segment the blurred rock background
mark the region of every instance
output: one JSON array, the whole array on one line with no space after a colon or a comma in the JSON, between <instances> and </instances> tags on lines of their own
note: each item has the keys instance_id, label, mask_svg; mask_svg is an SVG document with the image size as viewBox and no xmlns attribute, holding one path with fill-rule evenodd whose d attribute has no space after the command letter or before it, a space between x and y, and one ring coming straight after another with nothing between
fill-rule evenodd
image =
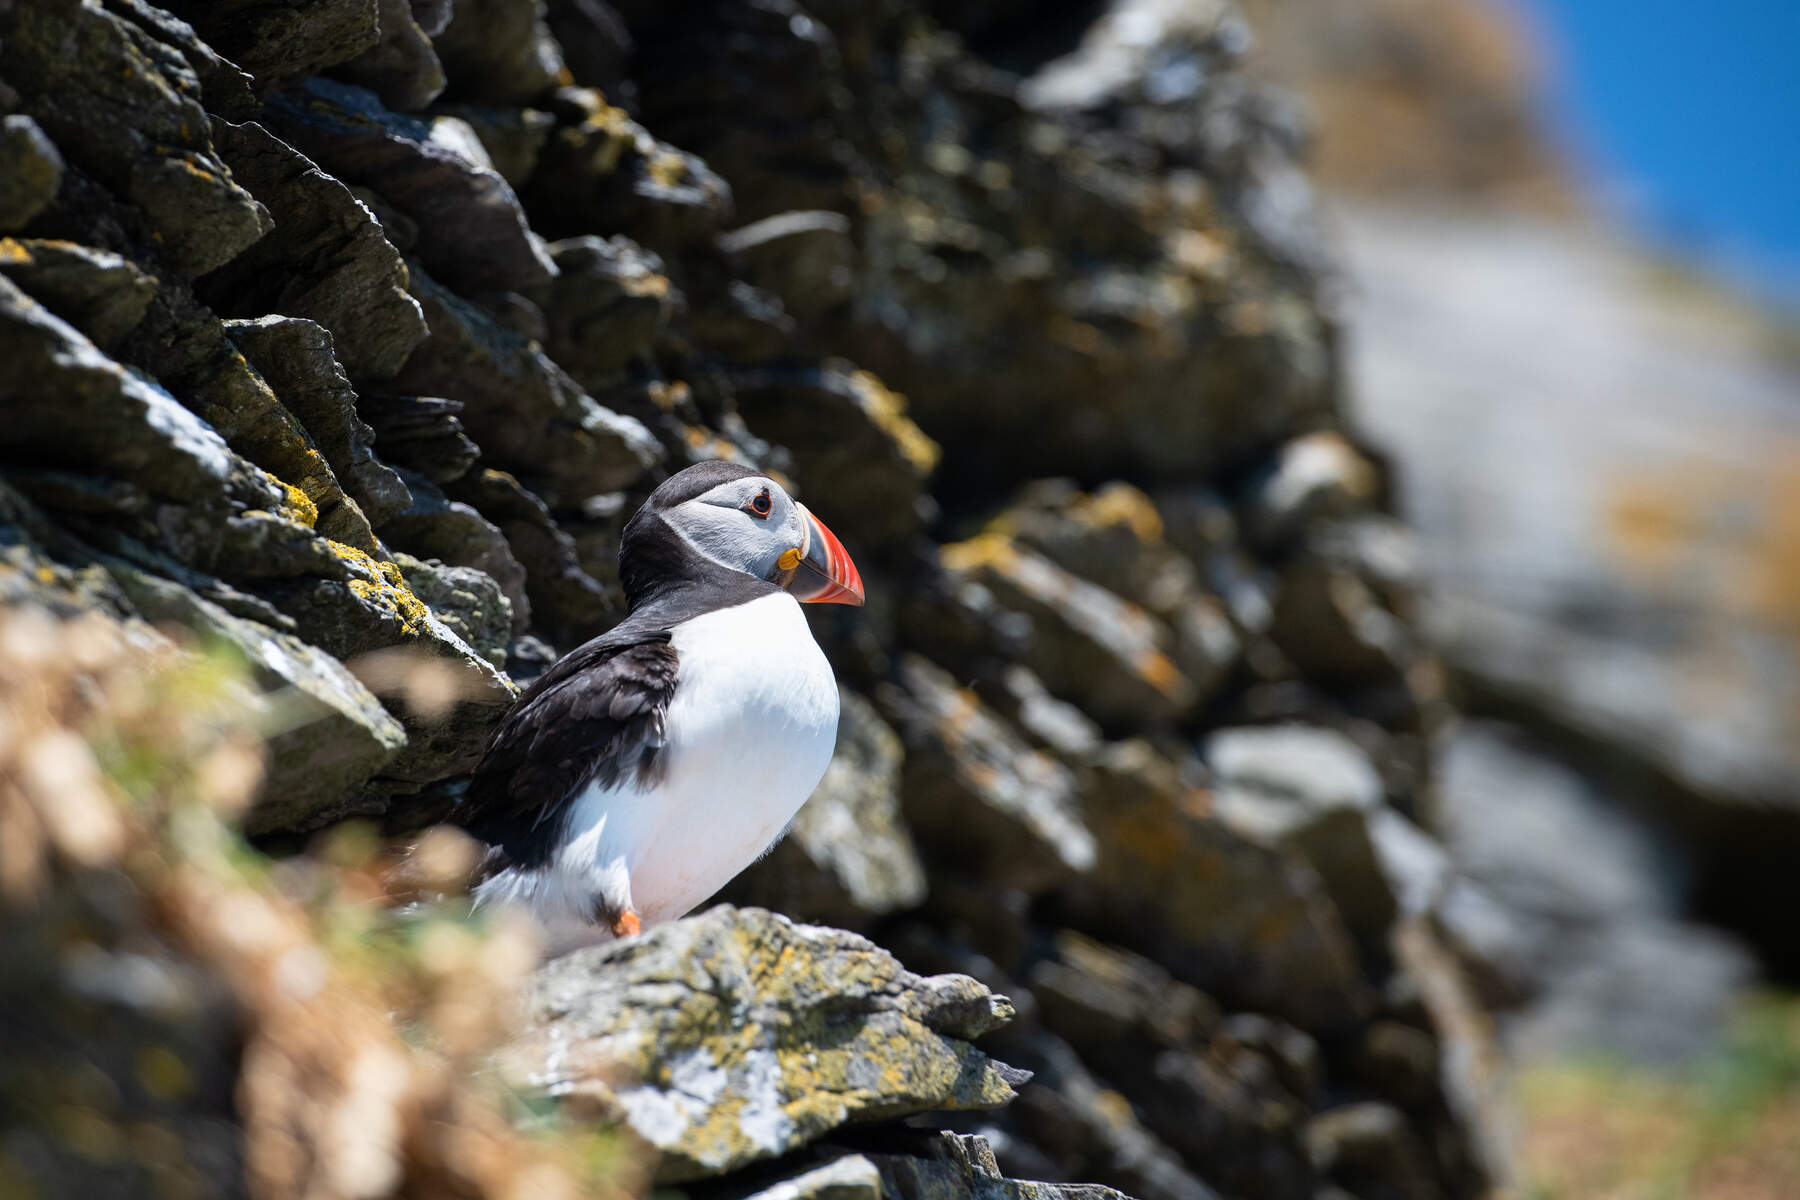
<instances>
[{"instance_id":1,"label":"blurred rock background","mask_svg":"<svg viewBox=\"0 0 1800 1200\"><path fill-rule=\"evenodd\" d=\"M1245 6L1263 36L1253 63L1309 98L1316 116L1315 177L1325 186L1343 274L1344 369L1355 426L1383 451L1396 508L1419 534L1422 619L1451 672L1463 720L1433 747L1435 831L1483 898L1475 905L1512 996L1501 1004L1502 1039L1524 1071L1526 1169L1553 1194L1781 1195L1795 1188L1796 1137L1772 1134L1795 1099L1790 1044L1753 989L1795 983L1794 864L1799 861L1800 607L1790 583L1800 544L1793 483L1800 400L1790 257L1765 238L1759 261L1702 225L1673 231L1631 218L1700 181L1666 176L1680 154L1717 169L1715 223L1762 123L1794 108L1776 65L1747 43L1792 44L1792 14L1778 6L1736 5L1688 28L1669 9L1385 0L1347 5L1274 0ZM1685 41L1723 57L1673 91L1654 83ZM1597 106L1608 85L1650 110L1635 121ZM1659 177L1618 147L1661 137ZM1763 173L1772 192L1792 183L1777 166ZM1631 185L1648 194L1631 207L1617 198Z\"/></svg>"},{"instance_id":2,"label":"blurred rock background","mask_svg":"<svg viewBox=\"0 0 1800 1200\"><path fill-rule=\"evenodd\" d=\"M309 0L155 6L136 0L0 0L0 639L8 718L0 744L0 878L10 959L0 1178L14 1195L384 1195L1023 1196L1411 1198L1491 1195L1532 1181L1591 1196L1649 1143L1679 1147L1665 1179L1800 1186L1789 1141L1800 1039L1778 1001L1735 1018L1744 985L1793 972L1793 508L1783 497L1793 376L1764 317L1593 233L1578 188L1541 131L1529 50L1493 10L1461 0L1125 0L1082 4ZM865 610L811 614L846 689L837 760L787 840L702 915L532 970L528 935L466 918L454 894L470 848L439 825L514 689L623 613L613 560L620 524L667 472L719 455L777 471L840 532L869 584ZM1712 1091L1563 1069L1595 1051L1730 1068ZM1502 1048L1529 1064L1521 1139ZM1557 1137L1592 1128L1612 1155Z\"/></svg>"}]
</instances>

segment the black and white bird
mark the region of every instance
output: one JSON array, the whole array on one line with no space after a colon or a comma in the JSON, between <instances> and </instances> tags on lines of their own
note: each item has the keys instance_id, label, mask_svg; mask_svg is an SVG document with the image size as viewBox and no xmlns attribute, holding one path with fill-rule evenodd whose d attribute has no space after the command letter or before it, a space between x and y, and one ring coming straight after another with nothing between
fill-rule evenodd
<instances>
[{"instance_id":1,"label":"black and white bird","mask_svg":"<svg viewBox=\"0 0 1800 1200\"><path fill-rule=\"evenodd\" d=\"M741 465L711 461L686 468L660 485L622 530L618 567L631 612L620 625L567 654L530 686L494 733L455 819L490 848L476 904L512 903L531 908L556 944L636 932L642 924L683 916L756 859L779 837L821 778L833 754L840 697L831 668L807 626L799 602L863 604L861 577L838 539L773 479Z\"/></svg>"}]
</instances>

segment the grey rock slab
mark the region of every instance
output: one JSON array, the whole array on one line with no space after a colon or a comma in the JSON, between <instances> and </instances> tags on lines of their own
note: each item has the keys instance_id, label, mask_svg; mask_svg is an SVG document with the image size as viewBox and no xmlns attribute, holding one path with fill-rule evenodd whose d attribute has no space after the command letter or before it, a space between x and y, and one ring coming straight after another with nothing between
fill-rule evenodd
<instances>
[{"instance_id":1,"label":"grey rock slab","mask_svg":"<svg viewBox=\"0 0 1800 1200\"><path fill-rule=\"evenodd\" d=\"M749 282L778 294L787 309L803 319L819 315L849 300L855 283L858 253L848 217L834 211L805 210L780 213L719 235L718 247L729 255Z\"/></svg>"},{"instance_id":2,"label":"grey rock slab","mask_svg":"<svg viewBox=\"0 0 1800 1200\"><path fill-rule=\"evenodd\" d=\"M1430 570L1430 621L1451 661L1488 686L1587 736L1652 764L1691 790L1688 809L1794 809L1800 790L1800 664L1792 635L1795 480L1800 478L1800 378L1768 316L1708 287L1670 287L1659 263L1595 230L1521 218L1480 220L1447 212L1361 207L1342 214L1350 270L1358 285L1348 360L1359 425L1391 453L1403 514L1420 532Z\"/></svg>"},{"instance_id":3,"label":"grey rock slab","mask_svg":"<svg viewBox=\"0 0 1800 1200\"><path fill-rule=\"evenodd\" d=\"M358 398L336 357L332 334L316 322L299 317L271 316L253 320L225 322L227 335L275 392L282 404L302 422L344 489L356 501L372 525L377 526L411 505L411 495L397 473L372 455L374 433L357 415Z\"/></svg>"},{"instance_id":4,"label":"grey rock slab","mask_svg":"<svg viewBox=\"0 0 1800 1200\"><path fill-rule=\"evenodd\" d=\"M104 7L180 54L197 79L203 103L209 112L233 121L242 120L254 114L261 103L253 92L253 78L201 39L193 26L175 16L165 8L140 0L106 0Z\"/></svg>"},{"instance_id":5,"label":"grey rock slab","mask_svg":"<svg viewBox=\"0 0 1800 1200\"><path fill-rule=\"evenodd\" d=\"M194 18L198 31L220 51L254 77L259 91L265 91L353 59L375 46L380 36L378 0L216 0L202 5L183 5L185 14Z\"/></svg>"},{"instance_id":6,"label":"grey rock slab","mask_svg":"<svg viewBox=\"0 0 1800 1200\"><path fill-rule=\"evenodd\" d=\"M230 644L241 653L259 682L271 691L271 728L265 776L254 803L242 820L250 835L315 828L335 817L344 798L388 765L408 744L405 729L349 670L331 654L294 636L233 615L181 585L110 558L104 563L138 612L151 621L168 621Z\"/></svg>"},{"instance_id":7,"label":"grey rock slab","mask_svg":"<svg viewBox=\"0 0 1800 1200\"><path fill-rule=\"evenodd\" d=\"M271 581L257 591L295 621L302 637L350 664L378 690L408 729L407 748L386 766L386 775L412 782L430 782L475 767L487 736L516 696L516 690L485 656L477 652L411 591L399 566L352 554L339 556L350 578L300 578ZM420 671L429 690L423 693L408 685Z\"/></svg>"},{"instance_id":8,"label":"grey rock slab","mask_svg":"<svg viewBox=\"0 0 1800 1200\"><path fill-rule=\"evenodd\" d=\"M1439 782L1436 825L1459 868L1506 906L1563 926L1589 925L1615 917L1674 917L1684 907L1686 882L1679 845L1643 822L1618 795L1518 727L1485 721L1462 724L1437 748L1435 770Z\"/></svg>"},{"instance_id":9,"label":"grey rock slab","mask_svg":"<svg viewBox=\"0 0 1800 1200\"><path fill-rule=\"evenodd\" d=\"M560 275L534 294L544 312L547 328L546 349L588 388L607 385L633 360L652 361L657 343L683 302L658 256L623 237L602 238L590 235L553 242L549 248Z\"/></svg>"},{"instance_id":10,"label":"grey rock slab","mask_svg":"<svg viewBox=\"0 0 1800 1200\"><path fill-rule=\"evenodd\" d=\"M1009 1125L1049 1155L1052 1166L1065 1177L1097 1179L1139 1200L1217 1200L1218 1194L1170 1147L1144 1126L1134 1107L1117 1103L1120 1094L1108 1080L1096 1076L1072 1047L1040 1029L1029 1034L1023 1057L1034 1073L1032 1081L1006 1115Z\"/></svg>"},{"instance_id":11,"label":"grey rock slab","mask_svg":"<svg viewBox=\"0 0 1800 1200\"><path fill-rule=\"evenodd\" d=\"M1315 1095L1322 1071L1318 1043L1295 1027L1256 1013L1222 1018L1216 1002L1149 959L1064 931L1054 938L1054 956L1034 966L1030 980L1042 1025L1069 1044L1034 1036L1030 1052L1014 1054L1037 1075L1012 1116L1042 1122L1045 1135L1057 1103L1043 1104L1035 1094L1039 1082L1068 1092L1064 1100L1093 1104L1090 1087L1109 1086L1131 1101L1131 1123L1178 1153L1207 1181L1232 1193L1298 1199L1308 1195L1313 1178L1299 1144L1299 1123ZM1086 1084L1070 1046L1099 1080ZM1102 1175L1107 1182L1128 1186L1116 1176Z\"/></svg>"},{"instance_id":12,"label":"grey rock slab","mask_svg":"<svg viewBox=\"0 0 1800 1200\"><path fill-rule=\"evenodd\" d=\"M1253 544L1267 552L1277 552L1291 545L1310 524L1325 518L1345 515L1373 504L1381 481L1375 466L1340 433L1322 431L1297 437L1278 448L1271 463L1253 481L1243 504L1245 532Z\"/></svg>"},{"instance_id":13,"label":"grey rock slab","mask_svg":"<svg viewBox=\"0 0 1800 1200\"><path fill-rule=\"evenodd\" d=\"M504 669L512 630L511 606L499 584L487 574L471 567L449 566L396 552L393 557L411 589L447 627L497 668Z\"/></svg>"},{"instance_id":14,"label":"grey rock slab","mask_svg":"<svg viewBox=\"0 0 1800 1200\"><path fill-rule=\"evenodd\" d=\"M867 1155L880 1174L886 1195L902 1200L1130 1200L1123 1192L1098 1184L1042 1182L1006 1178L1001 1172L991 1148L982 1137L945 1132L927 1141L918 1153Z\"/></svg>"},{"instance_id":15,"label":"grey rock slab","mask_svg":"<svg viewBox=\"0 0 1800 1200\"><path fill-rule=\"evenodd\" d=\"M1082 770L1083 808L1100 852L1093 870L1066 889L1072 910L1086 927L1156 959L1170 971L1234 1005L1273 1013L1311 1032L1332 1032L1357 1024L1374 1001L1358 970L1355 946L1316 869L1294 851L1245 834L1212 811L1209 794L1145 742L1115 743Z\"/></svg>"},{"instance_id":16,"label":"grey rock slab","mask_svg":"<svg viewBox=\"0 0 1800 1200\"><path fill-rule=\"evenodd\" d=\"M83 333L101 350L108 350L140 323L158 288L154 279L121 255L61 240L23 238L0 240L0 272Z\"/></svg>"},{"instance_id":17,"label":"grey rock slab","mask_svg":"<svg viewBox=\"0 0 1800 1200\"><path fill-rule=\"evenodd\" d=\"M1009 1102L1026 1075L989 1058L968 1043L1011 1018L1011 1003L965 976L920 977L907 972L890 954L855 934L795 923L762 910L722 907L621 940L574 952L542 966L532 982L526 1033L502 1054L502 1067L513 1080L565 1100L579 1096L662 1152L659 1178L670 1183L712 1175L790 1152L849 1122L888 1119L916 1112L994 1107Z\"/></svg>"},{"instance_id":18,"label":"grey rock slab","mask_svg":"<svg viewBox=\"0 0 1800 1200\"><path fill-rule=\"evenodd\" d=\"M910 653L900 660L897 682L880 687L875 695L906 745L902 794L907 822L934 853L996 882L1038 892L1092 869L1099 851L1094 836L1083 822L1073 775L1053 758L1035 749L947 672Z\"/></svg>"},{"instance_id":19,"label":"grey rock slab","mask_svg":"<svg viewBox=\"0 0 1800 1200\"><path fill-rule=\"evenodd\" d=\"M1471 1156L1477 1193L1484 1188L1504 1189L1511 1183L1517 1163L1517 1115L1513 1105L1510 1067L1496 1038L1492 1019L1480 1002L1473 984L1448 947L1423 918L1408 918L1397 923L1391 940L1395 964L1413 986L1428 1023L1439 1044L1439 1091Z\"/></svg>"},{"instance_id":20,"label":"grey rock slab","mask_svg":"<svg viewBox=\"0 0 1800 1200\"><path fill-rule=\"evenodd\" d=\"M414 111L426 107L441 94L447 84L444 69L428 36L415 20L412 0L379 0L380 39L373 47L338 68L337 75L376 92L388 107L397 111Z\"/></svg>"},{"instance_id":21,"label":"grey rock slab","mask_svg":"<svg viewBox=\"0 0 1800 1200\"><path fill-rule=\"evenodd\" d=\"M1300 725L1228 727L1208 734L1202 754L1219 785L1271 793L1313 810L1344 806L1368 812L1382 802L1382 782L1371 759L1353 740L1332 729Z\"/></svg>"},{"instance_id":22,"label":"grey rock slab","mask_svg":"<svg viewBox=\"0 0 1800 1200\"><path fill-rule=\"evenodd\" d=\"M453 97L502 104L526 104L566 81L561 49L549 30L543 0L458 0L451 8L449 23L434 38L435 47L449 77Z\"/></svg>"},{"instance_id":23,"label":"grey rock slab","mask_svg":"<svg viewBox=\"0 0 1800 1200\"><path fill-rule=\"evenodd\" d=\"M214 151L198 78L179 51L159 41L128 20L93 4L32 4L18 7L0 25L0 71L28 100L28 112L70 162L80 166L145 215L159 255L183 274L198 275L227 261L273 227L269 213L237 183ZM92 85L101 76L110 81L104 90Z\"/></svg>"},{"instance_id":24,"label":"grey rock slab","mask_svg":"<svg viewBox=\"0 0 1800 1200\"><path fill-rule=\"evenodd\" d=\"M431 334L413 354L393 385L397 390L451 398L464 404L459 417L491 464L529 479L552 502L572 502L630 485L665 456L659 441L638 421L600 406L535 344L419 270L412 271L411 287L426 312Z\"/></svg>"},{"instance_id":25,"label":"grey rock slab","mask_svg":"<svg viewBox=\"0 0 1800 1200\"><path fill-rule=\"evenodd\" d=\"M567 645L579 644L615 625L626 612L622 589L603 584L584 570L574 539L554 520L544 499L526 488L509 473L483 468L468 473L445 487L451 497L471 504L500 528L523 570L535 628L546 636Z\"/></svg>"},{"instance_id":26,"label":"grey rock slab","mask_svg":"<svg viewBox=\"0 0 1800 1200\"><path fill-rule=\"evenodd\" d=\"M296 90L270 99L263 118L269 126L335 177L370 188L417 225L419 239L414 251L432 271L456 287L480 291L525 289L553 277L556 271L541 241L531 231L512 189L499 174L434 138L432 121L391 112L367 89L315 78Z\"/></svg>"},{"instance_id":27,"label":"grey rock slab","mask_svg":"<svg viewBox=\"0 0 1800 1200\"><path fill-rule=\"evenodd\" d=\"M22 113L12 113L0 118L0 232L11 232L22 228L54 198L62 179L63 161L55 146L31 117Z\"/></svg>"},{"instance_id":28,"label":"grey rock slab","mask_svg":"<svg viewBox=\"0 0 1800 1200\"><path fill-rule=\"evenodd\" d=\"M1641 918L1579 932L1566 939L1564 960L1542 994L1505 1025L1506 1048L1522 1061L1556 1060L1572 1055L1611 1055L1635 1061L1689 1063L1718 1048L1721 1035L1759 971L1748 949L1714 928L1666 919Z\"/></svg>"},{"instance_id":29,"label":"grey rock slab","mask_svg":"<svg viewBox=\"0 0 1800 1200\"><path fill-rule=\"evenodd\" d=\"M1081 706L1104 725L1116 727L1174 723L1198 701L1197 688L1171 657L1173 639L1169 628L1135 603L1073 574L1000 532L990 532L940 548L939 561L953 581L978 583L1002 605L1030 617L1032 626L1022 659L1054 693Z\"/></svg>"},{"instance_id":30,"label":"grey rock slab","mask_svg":"<svg viewBox=\"0 0 1800 1200\"><path fill-rule=\"evenodd\" d=\"M622 232L662 253L676 253L711 241L732 210L731 187L699 157L661 141L595 91L564 88L557 93L558 105L568 119L549 138L523 194L535 220L553 236L570 237L593 231Z\"/></svg>"},{"instance_id":31,"label":"grey rock slab","mask_svg":"<svg viewBox=\"0 0 1800 1200\"><path fill-rule=\"evenodd\" d=\"M404 475L413 499L412 506L383 525L382 536L395 546L422 558L437 559L447 564L478 569L500 584L511 606L514 634L524 633L530 624L531 610L526 588L527 575L500 528L467 503L451 500L430 481L411 474Z\"/></svg>"},{"instance_id":32,"label":"grey rock slab","mask_svg":"<svg viewBox=\"0 0 1800 1200\"><path fill-rule=\"evenodd\" d=\"M804 493L833 514L834 529L854 547L874 548L914 537L931 511L922 505L926 482L939 459L939 447L908 417L905 402L872 374L838 365L814 368L771 368L740 371L732 377L740 411L758 435L787 447L795 456L794 476Z\"/></svg>"},{"instance_id":33,"label":"grey rock slab","mask_svg":"<svg viewBox=\"0 0 1800 1200\"><path fill-rule=\"evenodd\" d=\"M9 416L0 426L0 452L34 466L65 465L75 470L100 471L138 484L151 494L179 501L214 501L234 469L234 455L220 435L171 396L103 355L82 335L7 280L0 277L0 359L9 365L0 375L0 396ZM56 405L40 403L46 385L55 387Z\"/></svg>"},{"instance_id":34,"label":"grey rock slab","mask_svg":"<svg viewBox=\"0 0 1800 1200\"><path fill-rule=\"evenodd\" d=\"M556 123L553 115L536 109L449 103L434 106L433 112L459 119L472 131L482 148L489 165L517 190L528 180L535 169L542 149Z\"/></svg>"},{"instance_id":35,"label":"grey rock slab","mask_svg":"<svg viewBox=\"0 0 1800 1200\"><path fill-rule=\"evenodd\" d=\"M883 1177L875 1164L862 1155L848 1154L744 1195L740 1200L882 1200Z\"/></svg>"},{"instance_id":36,"label":"grey rock slab","mask_svg":"<svg viewBox=\"0 0 1800 1200\"><path fill-rule=\"evenodd\" d=\"M1215 779L1214 806L1219 818L1245 835L1298 852L1312 864L1366 955L1383 958L1389 929L1398 915L1432 911L1450 884L1450 864L1441 846L1405 817L1383 805L1383 784L1371 759L1353 740L1332 729L1295 724L1220 729L1207 736L1203 752Z\"/></svg>"},{"instance_id":37,"label":"grey rock slab","mask_svg":"<svg viewBox=\"0 0 1800 1200\"><path fill-rule=\"evenodd\" d=\"M214 120L214 142L236 178L265 204L275 219L275 229L259 244L198 283L201 297L225 315L250 318L273 312L313 319L331 331L338 356L353 379L381 379L393 375L427 333L418 303L408 294L406 266L372 213L337 179L257 123L234 125Z\"/></svg>"},{"instance_id":38,"label":"grey rock slab","mask_svg":"<svg viewBox=\"0 0 1800 1200\"><path fill-rule=\"evenodd\" d=\"M1000 711L1020 727L1025 734L1066 761L1077 762L1090 756L1100 748L1103 739L1099 727L1078 706L1052 696L1040 679L1027 668L1014 663L1003 668L994 702L1000 706Z\"/></svg>"},{"instance_id":39,"label":"grey rock slab","mask_svg":"<svg viewBox=\"0 0 1800 1200\"><path fill-rule=\"evenodd\" d=\"M1307 1131L1308 1150L1320 1171L1359 1194L1375 1188L1400 1200L1432 1200L1442 1193L1431 1171L1424 1147L1418 1142L1405 1113L1392 1105L1376 1101L1361 1101L1325 1111L1312 1119Z\"/></svg>"}]
</instances>

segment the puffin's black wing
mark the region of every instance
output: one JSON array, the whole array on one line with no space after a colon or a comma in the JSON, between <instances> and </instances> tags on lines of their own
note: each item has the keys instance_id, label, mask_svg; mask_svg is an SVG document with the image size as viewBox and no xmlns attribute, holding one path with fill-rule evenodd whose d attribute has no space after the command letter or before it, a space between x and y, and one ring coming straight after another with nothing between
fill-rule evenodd
<instances>
[{"instance_id":1,"label":"puffin's black wing","mask_svg":"<svg viewBox=\"0 0 1800 1200\"><path fill-rule=\"evenodd\" d=\"M664 741L664 721L676 683L678 660L667 629L628 634L622 627L569 653L529 687L493 734L453 820L493 848L484 874L510 865L532 868L546 864L560 839L571 800L592 781L610 785L633 777L647 781L655 778Z\"/></svg>"}]
</instances>

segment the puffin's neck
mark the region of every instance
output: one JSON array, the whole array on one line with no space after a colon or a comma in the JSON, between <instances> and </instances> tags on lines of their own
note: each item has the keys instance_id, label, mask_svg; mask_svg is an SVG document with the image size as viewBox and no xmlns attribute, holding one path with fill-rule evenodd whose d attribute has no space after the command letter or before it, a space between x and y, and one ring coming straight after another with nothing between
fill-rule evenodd
<instances>
[{"instance_id":1,"label":"puffin's neck","mask_svg":"<svg viewBox=\"0 0 1800 1200\"><path fill-rule=\"evenodd\" d=\"M781 590L776 585L727 567L701 554L659 515L640 512L627 526L621 539L619 570L632 619L640 623L648 621L667 628L701 614L735 606Z\"/></svg>"}]
</instances>

